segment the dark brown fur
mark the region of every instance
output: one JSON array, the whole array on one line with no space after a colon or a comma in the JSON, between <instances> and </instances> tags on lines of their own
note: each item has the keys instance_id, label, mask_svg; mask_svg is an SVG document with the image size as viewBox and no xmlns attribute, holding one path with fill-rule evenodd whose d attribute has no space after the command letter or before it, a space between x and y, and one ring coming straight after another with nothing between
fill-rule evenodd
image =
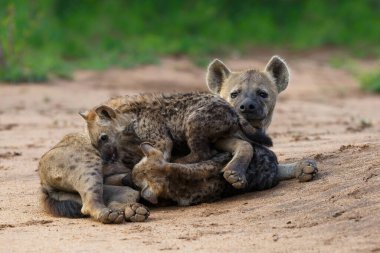
<instances>
[{"instance_id":1,"label":"dark brown fur","mask_svg":"<svg viewBox=\"0 0 380 253\"><path fill-rule=\"evenodd\" d=\"M182 164L166 162L162 152L147 143L144 143L140 146L146 156L134 168L132 173L133 181L138 187L142 189L141 194L143 198L154 204L158 203L159 199L173 201L180 205L184 206L207 202L212 202L222 197L255 190L262 190L270 188L274 186L278 183L277 172L277 159L274 153L262 146L254 144L254 156L247 171L248 186L243 190L239 190L235 189L225 181L220 171L223 166L231 157L228 153L215 155L211 160L192 164Z\"/></svg>"},{"instance_id":2,"label":"dark brown fur","mask_svg":"<svg viewBox=\"0 0 380 253\"><path fill-rule=\"evenodd\" d=\"M237 140L242 143L247 143L240 152L236 152L231 162L226 165L224 169L234 176L232 182L229 177L225 178L236 188L242 188L246 185L245 172L252 155L252 149L247 141L263 142L271 145L270 139L262 132L250 126L248 122L237 114L226 101L214 95L198 93L188 93L186 94L160 95L147 94L134 96L125 96L124 100L117 98L119 105L115 110L106 104L116 104L110 102L95 108L83 115L87 122L89 134L94 145L98 147L103 157L113 157L107 153L112 153L113 147L118 145L119 134L136 136L142 142L146 141L151 143L163 153L166 161L170 161L173 145L182 145L187 144L190 150L189 154L177 160L177 162L188 163L203 161L211 157L211 144L221 139L232 140ZM107 135L107 143L93 137ZM223 145L217 146L223 151Z\"/></svg>"}]
</instances>

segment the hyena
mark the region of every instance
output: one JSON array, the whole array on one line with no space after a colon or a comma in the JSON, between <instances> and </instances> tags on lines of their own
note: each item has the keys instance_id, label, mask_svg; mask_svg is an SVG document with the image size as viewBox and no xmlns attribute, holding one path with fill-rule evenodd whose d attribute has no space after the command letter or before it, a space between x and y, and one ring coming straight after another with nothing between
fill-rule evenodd
<instances>
[{"instance_id":1,"label":"hyena","mask_svg":"<svg viewBox=\"0 0 380 253\"><path fill-rule=\"evenodd\" d=\"M90 216L94 219L103 223L120 223L124 221L145 221L149 215L149 210L142 205L137 203L140 197L139 192L127 186L121 186L119 185L131 184L131 170L117 160L112 151L105 152L103 154L111 156L101 158L98 150L94 148L87 134L75 133L66 136L56 145L42 156L39 162L39 172L42 196L41 200L45 210L49 213L58 216L77 218L86 216ZM108 162L103 161L108 158Z\"/></svg>"},{"instance_id":2,"label":"hyena","mask_svg":"<svg viewBox=\"0 0 380 253\"><path fill-rule=\"evenodd\" d=\"M276 173L272 172L277 170L277 159L274 153L262 146L257 144L253 144L254 151L254 156L247 171L248 186L242 190L238 190L234 188L225 180L220 172L224 165L230 160L231 156L229 153L220 153L216 155L209 160L197 163L189 164L170 163L165 160L162 152L148 143L142 143L140 146L145 156L134 168L132 172L132 178L134 183L140 188L145 199L154 204L158 203L159 199L173 201L182 206L192 205L205 202L211 202L219 199L223 197L256 190L261 190L272 187L278 183Z\"/></svg>"},{"instance_id":3,"label":"hyena","mask_svg":"<svg viewBox=\"0 0 380 253\"><path fill-rule=\"evenodd\" d=\"M199 93L188 93L186 94L160 95L145 94L124 97L124 103L116 110L106 105L99 106L82 115L87 122L88 130L93 145L98 145L98 140L92 136L101 136L102 129L114 128L113 133L131 132L143 142L149 142L163 152L166 161L170 161L173 145L187 145L190 150L189 154L176 160L181 163L192 163L209 159L212 153L211 144L220 139L231 140L238 139L245 147L244 152L235 152L234 156L230 162L224 167L223 171L231 171L230 175L237 171L242 172L235 181L228 181L236 188L245 188L246 182L245 171L249 164L253 153L250 142L254 142L271 145L271 139L258 129L253 128L243 117L239 116L231 106L223 99L215 95ZM117 135L107 137L114 139ZM223 151L223 145L218 148Z\"/></svg>"},{"instance_id":4,"label":"hyena","mask_svg":"<svg viewBox=\"0 0 380 253\"><path fill-rule=\"evenodd\" d=\"M290 77L290 71L285 61L278 56L273 56L266 65L265 70L261 71L253 69L235 72L230 70L222 61L216 59L209 64L206 79L208 88L213 94L217 94L228 102L242 116L254 127L266 130L269 126L271 122L278 95L287 88ZM278 176L280 180L290 179L296 177L302 182L310 181L317 172L317 166L314 160L308 159L289 164L280 164L278 167ZM226 151L235 152L245 148L246 143L242 143L239 139L229 139L217 142L217 146L223 146Z\"/></svg>"},{"instance_id":5,"label":"hyena","mask_svg":"<svg viewBox=\"0 0 380 253\"><path fill-rule=\"evenodd\" d=\"M220 172L223 167L231 158L230 153L221 153L216 155L209 160L190 164L170 163L164 158L164 154L158 149L153 147L150 143L142 143L140 147L145 157L133 168L132 177L134 183L141 191L141 195L152 204L157 204L160 200L168 200L176 202L179 206L185 206L202 202L209 202L220 198L224 190L229 184L220 176Z\"/></svg>"}]
</instances>

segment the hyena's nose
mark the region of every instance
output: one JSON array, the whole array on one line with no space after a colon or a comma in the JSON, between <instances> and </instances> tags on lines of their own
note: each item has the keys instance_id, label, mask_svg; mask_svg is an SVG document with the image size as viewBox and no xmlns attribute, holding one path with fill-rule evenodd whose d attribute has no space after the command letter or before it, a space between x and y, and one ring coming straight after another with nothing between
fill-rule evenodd
<instances>
[{"instance_id":1,"label":"hyena's nose","mask_svg":"<svg viewBox=\"0 0 380 253\"><path fill-rule=\"evenodd\" d=\"M248 101L246 102L244 104L244 102L240 105L239 110L240 108L240 112L245 113L249 113L254 112L255 108L255 106L252 102Z\"/></svg>"}]
</instances>

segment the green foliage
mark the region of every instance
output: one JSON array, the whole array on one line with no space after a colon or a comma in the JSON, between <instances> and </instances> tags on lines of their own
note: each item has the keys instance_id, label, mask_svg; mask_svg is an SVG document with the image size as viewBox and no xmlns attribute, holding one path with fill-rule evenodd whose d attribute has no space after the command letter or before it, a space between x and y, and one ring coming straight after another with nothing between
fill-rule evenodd
<instances>
[{"instance_id":1,"label":"green foliage","mask_svg":"<svg viewBox=\"0 0 380 253\"><path fill-rule=\"evenodd\" d=\"M380 4L379 0L343 1L319 0L269 0L265 1L201 0L186 1L166 0L118 0L106 1L84 0L37 0L31 1L13 0L2 0L0 4L0 79L11 81L42 81L47 79L50 74L67 77L73 69L81 68L102 69L113 66L130 67L140 64L157 62L160 57L166 55L187 55L200 64L204 64L206 56L236 52L243 53L254 47L283 47L293 49L307 49L325 46L337 46L351 49L356 55L360 56L376 53L380 56L380 30L378 26Z\"/></svg>"},{"instance_id":2,"label":"green foliage","mask_svg":"<svg viewBox=\"0 0 380 253\"><path fill-rule=\"evenodd\" d=\"M380 93L380 72L378 71L379 72L374 72L365 74L361 76L360 80L361 86L363 89L371 92Z\"/></svg>"}]
</instances>

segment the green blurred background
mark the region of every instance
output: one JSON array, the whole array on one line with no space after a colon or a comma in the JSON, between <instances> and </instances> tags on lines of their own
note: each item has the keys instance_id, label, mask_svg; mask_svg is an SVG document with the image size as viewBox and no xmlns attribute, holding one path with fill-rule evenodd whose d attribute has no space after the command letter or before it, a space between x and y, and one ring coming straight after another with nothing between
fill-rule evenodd
<instances>
[{"instance_id":1,"label":"green blurred background","mask_svg":"<svg viewBox=\"0 0 380 253\"><path fill-rule=\"evenodd\" d=\"M299 0L235 1L231 0L207 1L186 1L160 0L152 1L112 0L106 1L84 0L45 0L15 1L3 0L0 3L0 79L13 82L46 81L50 76L69 77L71 72L76 69L102 69L114 66L129 67L141 64L157 62L161 56L186 55L199 64L208 56L249 53L253 48L261 48L295 50L305 50L323 47L338 47L358 57L380 57L380 0L311 0L307 1Z\"/></svg>"}]
</instances>

